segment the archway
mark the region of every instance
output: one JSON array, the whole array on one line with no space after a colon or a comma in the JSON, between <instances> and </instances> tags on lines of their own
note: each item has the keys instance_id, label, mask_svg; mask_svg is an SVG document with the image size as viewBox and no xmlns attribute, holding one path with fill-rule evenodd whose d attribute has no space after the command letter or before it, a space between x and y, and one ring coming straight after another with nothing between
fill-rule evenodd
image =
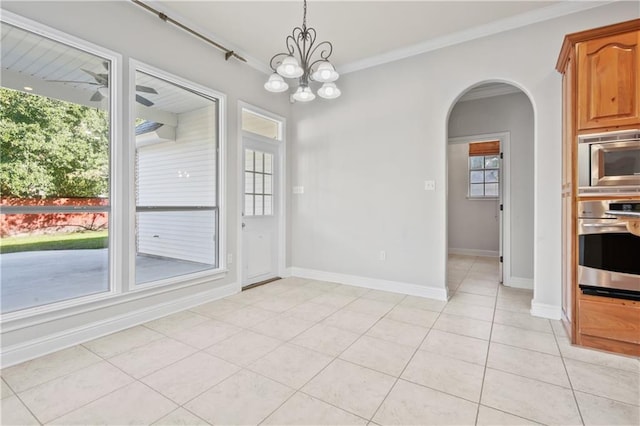
<instances>
[{"instance_id":1,"label":"archway","mask_svg":"<svg viewBox=\"0 0 640 426\"><path fill-rule=\"evenodd\" d=\"M534 109L531 100L523 90L512 83L500 81L484 81L473 85L463 91L451 105L447 119L447 242L445 248L448 254L447 289L450 298L458 292L487 297L497 297L499 292L513 296L515 304L528 312L533 295L534 211ZM509 287L522 290L501 291Z\"/></svg>"}]
</instances>

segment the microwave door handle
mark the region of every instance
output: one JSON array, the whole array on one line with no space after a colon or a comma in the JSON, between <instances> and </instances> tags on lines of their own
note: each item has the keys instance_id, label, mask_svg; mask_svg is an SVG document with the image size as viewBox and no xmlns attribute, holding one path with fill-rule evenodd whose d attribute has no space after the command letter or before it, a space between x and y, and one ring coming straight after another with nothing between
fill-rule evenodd
<instances>
[{"instance_id":1,"label":"microwave door handle","mask_svg":"<svg viewBox=\"0 0 640 426\"><path fill-rule=\"evenodd\" d=\"M588 228L607 228L618 227L622 228L623 226L626 230L626 223L624 222L618 222L609 224L598 223L592 224L586 223L588 224L582 224L583 227Z\"/></svg>"}]
</instances>

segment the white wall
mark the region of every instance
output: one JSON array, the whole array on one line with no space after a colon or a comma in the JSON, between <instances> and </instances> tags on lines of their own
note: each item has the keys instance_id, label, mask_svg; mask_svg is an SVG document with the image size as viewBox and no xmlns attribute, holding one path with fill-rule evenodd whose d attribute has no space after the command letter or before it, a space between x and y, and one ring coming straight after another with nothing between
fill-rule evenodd
<instances>
[{"instance_id":1,"label":"white wall","mask_svg":"<svg viewBox=\"0 0 640 426\"><path fill-rule=\"evenodd\" d=\"M445 290L446 241L446 158L447 124L450 108L465 90L478 82L494 80L512 82L528 94L534 106L534 259L535 295L532 308L534 313L559 318L561 305L560 254L561 77L554 69L564 34L638 17L637 3L617 3L445 48L403 60L342 76L339 80L343 96L335 101L294 105L294 146L291 152L291 185L304 185L305 193L292 199L292 266L409 283L428 289ZM423 189L426 178L436 180L436 191L428 192ZM378 250L387 250L387 261L378 261Z\"/></svg>"},{"instance_id":2,"label":"white wall","mask_svg":"<svg viewBox=\"0 0 640 426\"><path fill-rule=\"evenodd\" d=\"M534 277L534 112L529 98L523 93L512 94L457 103L451 112L448 126L449 138L481 134L509 132L509 167L509 209L511 226L508 232L511 238L510 251L505 260L511 263L508 268L512 277L507 277L507 282L512 278L529 280ZM495 225L495 221L489 222L495 213L495 206L477 206L480 202L468 201L463 205L449 206L449 230L454 231L450 233L449 247L455 247L461 236L459 232L464 225L465 215L462 211L471 207L485 210L486 219L483 223ZM455 188L449 180L449 203L455 194Z\"/></svg>"},{"instance_id":3,"label":"white wall","mask_svg":"<svg viewBox=\"0 0 640 426\"><path fill-rule=\"evenodd\" d=\"M468 164L468 157L469 143L458 143L448 145L448 251L474 255L497 256L499 252L499 203L497 199L476 200L468 198L469 173Z\"/></svg>"},{"instance_id":4,"label":"white wall","mask_svg":"<svg viewBox=\"0 0 640 426\"><path fill-rule=\"evenodd\" d=\"M161 21L158 17L127 1L93 2L44 2L2 1L2 8L122 54L123 87L129 87L129 58L135 59L227 95L226 122L226 202L223 211L226 215L227 252L238 258L237 238L239 233L238 186L238 159L237 104L241 100L287 118L291 111L286 95L278 96L263 90L265 75L234 59L225 62L223 53L177 28ZM15 349L15 358L26 354L37 355L40 350L54 350L61 341L69 345L95 333L89 328L94 324L104 324L103 333L145 317L135 315L140 312L156 315L163 315L188 303L201 303L219 289L235 289L238 281L237 262L227 265L228 271L221 280L194 279L188 287L177 287L154 296L144 297L145 291L138 292L133 299L114 298L111 302L97 301L81 308L70 308L60 312L43 314L35 318L2 323L3 360L6 353ZM118 190L131 194L119 208L126 212L133 208L133 158L128 153L128 147L136 142L130 139L130 129L122 127L117 137L119 166L117 176ZM136 248L132 245L119 254L123 259L114 272L117 287L133 278L128 264L129 254ZM129 115L129 101L124 98L121 121L125 121ZM131 216L121 216L123 229L131 229Z\"/></svg>"}]
</instances>

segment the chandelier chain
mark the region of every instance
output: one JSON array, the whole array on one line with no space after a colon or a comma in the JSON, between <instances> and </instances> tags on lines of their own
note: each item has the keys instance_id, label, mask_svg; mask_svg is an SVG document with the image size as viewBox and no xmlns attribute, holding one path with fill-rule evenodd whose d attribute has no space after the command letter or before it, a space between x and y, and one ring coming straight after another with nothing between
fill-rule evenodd
<instances>
[{"instance_id":1,"label":"chandelier chain","mask_svg":"<svg viewBox=\"0 0 640 426\"><path fill-rule=\"evenodd\" d=\"M306 26L307 8L307 2L308 1L304 0L303 13L303 30L306 30Z\"/></svg>"}]
</instances>

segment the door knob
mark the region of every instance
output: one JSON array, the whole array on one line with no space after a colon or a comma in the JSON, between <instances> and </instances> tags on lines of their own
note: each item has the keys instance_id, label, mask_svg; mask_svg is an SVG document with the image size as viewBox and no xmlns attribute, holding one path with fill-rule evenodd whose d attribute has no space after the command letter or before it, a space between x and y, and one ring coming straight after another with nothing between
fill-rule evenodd
<instances>
[{"instance_id":1,"label":"door knob","mask_svg":"<svg viewBox=\"0 0 640 426\"><path fill-rule=\"evenodd\" d=\"M242 226L243 230L246 226L246 225L243 221Z\"/></svg>"}]
</instances>

